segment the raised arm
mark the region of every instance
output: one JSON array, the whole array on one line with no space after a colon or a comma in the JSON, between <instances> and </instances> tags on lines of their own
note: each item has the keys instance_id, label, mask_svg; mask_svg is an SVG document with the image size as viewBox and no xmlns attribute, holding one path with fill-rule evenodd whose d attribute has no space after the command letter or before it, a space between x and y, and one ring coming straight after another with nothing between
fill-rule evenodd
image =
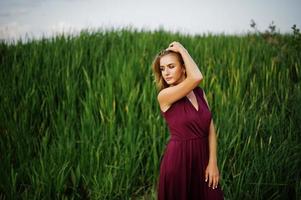
<instances>
[{"instance_id":1,"label":"raised arm","mask_svg":"<svg viewBox=\"0 0 301 200\"><path fill-rule=\"evenodd\" d=\"M192 90L202 81L203 77L203 76L199 69L197 65L189 54L187 50L178 42L172 42L166 50L169 50L180 53L183 59L186 70L186 77L183 81L178 84L171 87L168 87L160 91L157 98L160 105L161 109L170 107L171 104L185 96Z\"/></svg>"}]
</instances>

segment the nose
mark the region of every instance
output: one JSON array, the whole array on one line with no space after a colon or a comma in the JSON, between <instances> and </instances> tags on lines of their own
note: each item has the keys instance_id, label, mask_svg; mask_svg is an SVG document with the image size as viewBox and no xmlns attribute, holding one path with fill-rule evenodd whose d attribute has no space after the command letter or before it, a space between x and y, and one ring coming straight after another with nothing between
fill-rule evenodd
<instances>
[{"instance_id":1,"label":"nose","mask_svg":"<svg viewBox=\"0 0 301 200\"><path fill-rule=\"evenodd\" d=\"M165 68L164 73L165 76L169 75L170 72L168 68Z\"/></svg>"}]
</instances>

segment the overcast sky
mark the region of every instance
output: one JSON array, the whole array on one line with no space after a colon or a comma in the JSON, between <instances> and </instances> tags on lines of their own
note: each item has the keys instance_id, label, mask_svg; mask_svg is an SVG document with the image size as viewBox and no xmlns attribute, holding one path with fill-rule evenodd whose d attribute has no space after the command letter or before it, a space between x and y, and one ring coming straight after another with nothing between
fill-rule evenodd
<instances>
[{"instance_id":1,"label":"overcast sky","mask_svg":"<svg viewBox=\"0 0 301 200\"><path fill-rule=\"evenodd\" d=\"M162 27L168 30L191 34L214 33L238 34L245 33L251 30L250 25L251 18L256 22L259 30L266 30L269 24L274 21L277 28L281 32L291 32L291 26L295 23L299 29L301 25L301 0L192 0L162 0L65 0L0 0L0 39L8 39L20 37L25 37L26 33L30 37L38 37L43 34L48 36L54 33L65 31L74 33L83 28L97 29L101 27L105 28L131 26L141 30L142 29L153 30Z\"/></svg>"}]
</instances>

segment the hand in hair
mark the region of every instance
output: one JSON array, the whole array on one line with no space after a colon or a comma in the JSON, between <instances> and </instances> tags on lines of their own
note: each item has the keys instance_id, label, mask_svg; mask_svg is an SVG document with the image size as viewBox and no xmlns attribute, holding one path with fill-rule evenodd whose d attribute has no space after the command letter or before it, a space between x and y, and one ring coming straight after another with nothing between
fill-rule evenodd
<instances>
[{"instance_id":1,"label":"hand in hair","mask_svg":"<svg viewBox=\"0 0 301 200\"><path fill-rule=\"evenodd\" d=\"M170 50L175 52L182 53L183 51L187 51L183 46L181 43L174 41L171 43L170 44L168 48L166 48L166 50Z\"/></svg>"}]
</instances>

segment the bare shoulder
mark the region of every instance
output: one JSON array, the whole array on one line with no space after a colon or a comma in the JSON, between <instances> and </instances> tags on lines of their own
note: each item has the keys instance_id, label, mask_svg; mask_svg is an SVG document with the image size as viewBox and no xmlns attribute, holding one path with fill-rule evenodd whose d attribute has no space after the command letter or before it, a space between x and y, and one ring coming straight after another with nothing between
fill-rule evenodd
<instances>
[{"instance_id":1,"label":"bare shoulder","mask_svg":"<svg viewBox=\"0 0 301 200\"><path fill-rule=\"evenodd\" d=\"M178 84L177 85L165 88L160 91L157 97L157 99L159 103L162 110L163 111L168 109L173 103L187 95L190 91L194 89L201 81L201 79L190 79L186 78L185 80Z\"/></svg>"},{"instance_id":2,"label":"bare shoulder","mask_svg":"<svg viewBox=\"0 0 301 200\"><path fill-rule=\"evenodd\" d=\"M163 91L160 91L157 97L157 100L159 104L160 108L162 112L166 112L171 106L173 104L168 104L161 100L160 97L160 93Z\"/></svg>"}]
</instances>

